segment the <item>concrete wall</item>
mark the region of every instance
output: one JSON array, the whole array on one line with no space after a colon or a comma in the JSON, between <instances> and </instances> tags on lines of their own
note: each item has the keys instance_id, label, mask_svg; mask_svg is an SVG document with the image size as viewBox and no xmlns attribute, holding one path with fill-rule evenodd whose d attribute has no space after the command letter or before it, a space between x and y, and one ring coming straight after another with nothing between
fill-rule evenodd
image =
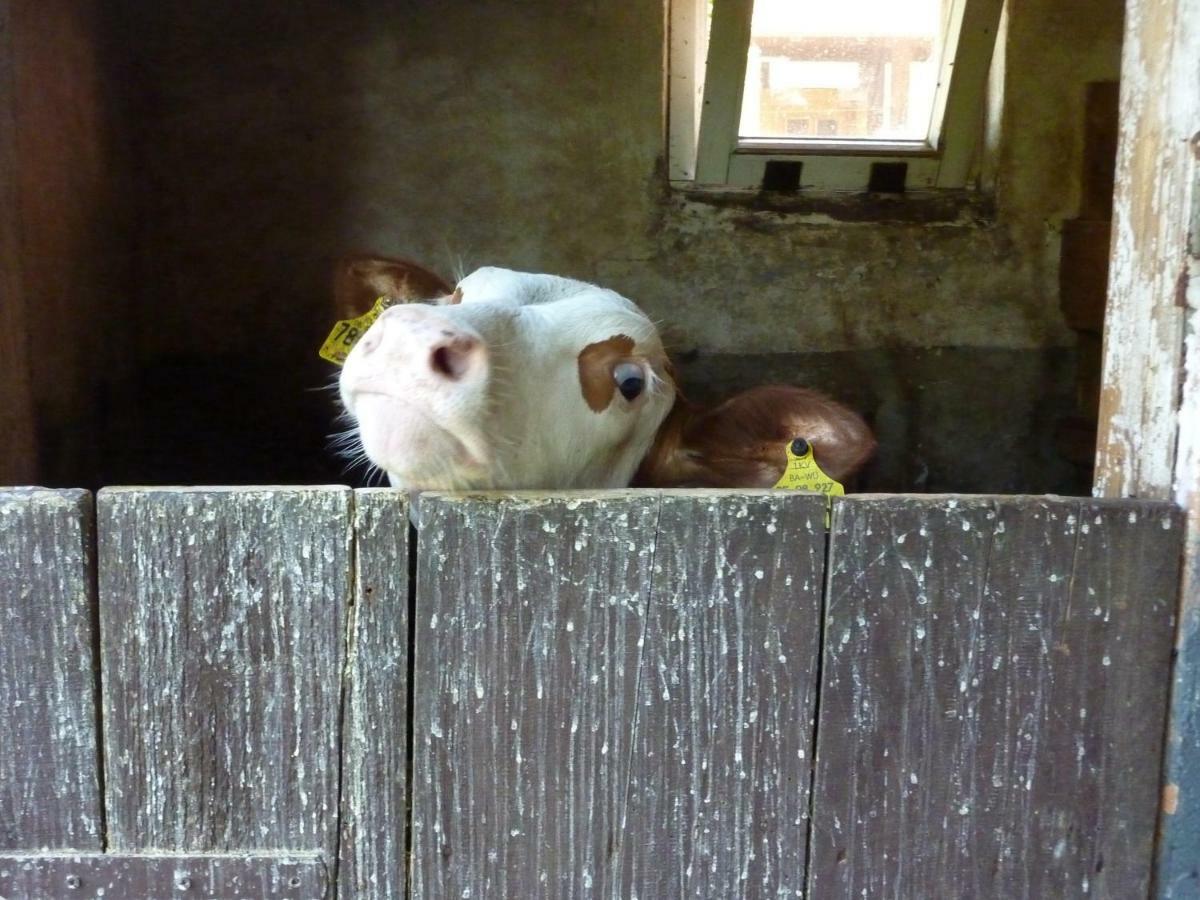
<instances>
[{"instance_id":1,"label":"concrete wall","mask_svg":"<svg viewBox=\"0 0 1200 900\"><path fill-rule=\"evenodd\" d=\"M665 325L694 392L705 396L764 375L825 386L877 419L884 450L866 485L885 489L1079 490L1079 474L1053 453L1054 415L1071 405L1071 334L1062 323L1057 300L1057 227L1077 206L1085 82L1118 74L1122 5L1118 0L1010 0L1003 81L1004 113L986 172L996 200L912 215L895 207L729 204L672 193L663 178L663 9L659 0L622 3L478 0L423 4L367 0L353 2L125 0L116 27L131 60L121 79L138 126L136 167L142 186L136 248L140 375L128 385L131 416L113 435L115 454L139 481L189 465L197 477L340 477L320 449L327 401L303 391L331 376L314 352L330 324L329 273L334 257L351 249L405 255L449 272L489 263L599 280L631 296ZM149 408L159 420L133 454L119 434L144 422ZM238 461L218 433L249 425ZM180 412L206 425L190 432Z\"/></svg>"}]
</instances>

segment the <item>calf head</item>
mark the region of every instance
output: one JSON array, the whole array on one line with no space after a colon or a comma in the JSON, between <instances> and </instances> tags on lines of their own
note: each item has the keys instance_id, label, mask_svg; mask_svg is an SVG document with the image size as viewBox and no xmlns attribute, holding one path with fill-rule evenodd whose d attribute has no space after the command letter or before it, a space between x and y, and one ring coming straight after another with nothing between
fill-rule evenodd
<instances>
[{"instance_id":1,"label":"calf head","mask_svg":"<svg viewBox=\"0 0 1200 900\"><path fill-rule=\"evenodd\" d=\"M339 384L341 398L367 457L397 486L412 489L604 488L630 485L770 487L786 466L786 443L796 436L808 438L824 471L840 481L859 468L875 447L869 429L858 415L813 391L776 386L746 392L708 411L682 399L656 326L632 302L612 291L569 278L481 268L454 286L417 265L397 260L354 258L341 265L334 284L339 312L360 315L381 295L392 301L347 356Z\"/></svg>"},{"instance_id":2,"label":"calf head","mask_svg":"<svg viewBox=\"0 0 1200 900\"><path fill-rule=\"evenodd\" d=\"M342 402L355 421L367 457L387 472L393 485L416 489L616 487L628 485L674 403L675 391L667 370L667 358L654 325L635 305L612 291L568 279L485 267L462 280L456 289L436 278L413 274L412 264L382 261L370 269L360 259L354 264L371 278L370 290L363 292L344 272L339 284L363 298L375 293L410 302L412 284L436 287L433 303L400 302L385 310L347 356L340 383Z\"/></svg>"}]
</instances>

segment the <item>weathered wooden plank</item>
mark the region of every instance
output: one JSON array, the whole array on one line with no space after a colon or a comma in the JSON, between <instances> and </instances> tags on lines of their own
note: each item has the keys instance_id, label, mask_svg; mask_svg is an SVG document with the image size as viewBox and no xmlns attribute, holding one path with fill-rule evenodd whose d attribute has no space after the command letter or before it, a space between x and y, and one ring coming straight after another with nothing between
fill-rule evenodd
<instances>
[{"instance_id":1,"label":"weathered wooden plank","mask_svg":"<svg viewBox=\"0 0 1200 900\"><path fill-rule=\"evenodd\" d=\"M803 889L819 609L824 557L823 499L791 493L643 492L591 496L423 497L421 510L414 677L413 890L415 896L778 896Z\"/></svg>"},{"instance_id":2,"label":"weathered wooden plank","mask_svg":"<svg viewBox=\"0 0 1200 900\"><path fill-rule=\"evenodd\" d=\"M1200 0L1127 0L1120 86L1120 114L1103 381L1095 486L1099 496L1169 498L1179 477L1195 482L1196 462L1179 471L1188 447L1176 440L1182 423L1186 445L1200 445L1200 432L1194 416L1180 422L1180 386L1188 381L1182 406L1194 408L1199 398L1194 340L1196 310L1200 308L1200 261L1189 249L1191 205L1200 165L1200 92L1196 60L1200 58Z\"/></svg>"},{"instance_id":3,"label":"weathered wooden plank","mask_svg":"<svg viewBox=\"0 0 1200 900\"><path fill-rule=\"evenodd\" d=\"M342 747L343 782L339 885L341 897L362 899L402 897L405 892L408 746L409 534L407 495L387 488L355 491L355 602L351 625L351 642Z\"/></svg>"},{"instance_id":4,"label":"weathered wooden plank","mask_svg":"<svg viewBox=\"0 0 1200 900\"><path fill-rule=\"evenodd\" d=\"M351 498L349 488L204 489L109 489L99 494L99 575L105 760L109 847L122 850L157 849L174 851L317 850L334 860L337 830L341 688L350 582Z\"/></svg>"},{"instance_id":5,"label":"weathered wooden plank","mask_svg":"<svg viewBox=\"0 0 1200 900\"><path fill-rule=\"evenodd\" d=\"M425 494L421 499L414 654L413 897L579 897L609 894L627 794L637 680L653 561L659 498L653 491L570 497L466 498Z\"/></svg>"},{"instance_id":6,"label":"weathered wooden plank","mask_svg":"<svg viewBox=\"0 0 1200 900\"><path fill-rule=\"evenodd\" d=\"M1156 227L1174 240L1148 249L1167 251L1159 257L1148 257L1139 263L1154 270L1163 280L1175 277L1173 296L1155 293L1158 305L1184 307L1184 345L1175 358L1182 362L1183 384L1178 396L1178 411L1169 420L1178 427L1173 490L1176 501L1187 510L1188 527L1179 612L1180 622L1173 682L1155 895L1161 898L1200 898L1200 347L1194 337L1200 327L1200 81L1196 62L1200 57L1200 0L1180 0L1156 5L1139 3L1131 10L1126 67L1144 66L1155 87L1155 99L1166 111L1161 128L1145 135L1129 132L1129 143L1144 146L1145 155L1158 151L1164 177L1154 197L1163 204L1151 206L1149 215L1162 220ZM1145 206L1129 215L1145 215ZM1183 248L1179 240L1186 234L1187 246Z\"/></svg>"},{"instance_id":7,"label":"weathered wooden plank","mask_svg":"<svg viewBox=\"0 0 1200 900\"><path fill-rule=\"evenodd\" d=\"M1200 691L1200 345L1194 337L1200 330L1200 67L1200 0L1127 0L1125 16L1111 278L1109 288L1095 492L1108 497L1171 497L1188 512L1188 529L1179 608L1180 626L1173 685L1156 886L1157 897L1200 897Z\"/></svg>"},{"instance_id":8,"label":"weathered wooden plank","mask_svg":"<svg viewBox=\"0 0 1200 900\"><path fill-rule=\"evenodd\" d=\"M117 900L139 900L176 897L241 898L272 898L276 900L312 900L326 896L329 879L324 863L317 854L260 855L254 854L220 855L153 855L88 853L76 855L0 855L0 897L73 900L78 897L102 897Z\"/></svg>"},{"instance_id":9,"label":"weathered wooden plank","mask_svg":"<svg viewBox=\"0 0 1200 900\"><path fill-rule=\"evenodd\" d=\"M804 890L818 644L825 555L824 498L789 491L766 494L668 494L663 498L654 557L654 576L639 677L638 710L631 759L629 803L619 843L623 875L619 897L801 897Z\"/></svg>"},{"instance_id":10,"label":"weathered wooden plank","mask_svg":"<svg viewBox=\"0 0 1200 900\"><path fill-rule=\"evenodd\" d=\"M814 801L810 896L981 897L1144 896L1148 890L1181 529L1178 512L1166 504L1032 498L852 498L838 503L832 539Z\"/></svg>"},{"instance_id":11,"label":"weathered wooden plank","mask_svg":"<svg viewBox=\"0 0 1200 900\"><path fill-rule=\"evenodd\" d=\"M1200 897L1200 553L1197 548L1189 551L1188 593L1182 608L1178 636L1178 649L1172 687L1171 717L1167 735L1167 748L1162 808L1161 828L1155 877L1156 895L1161 900L1182 900Z\"/></svg>"},{"instance_id":12,"label":"weathered wooden plank","mask_svg":"<svg viewBox=\"0 0 1200 900\"><path fill-rule=\"evenodd\" d=\"M711 10L712 22L710 29L700 116L701 122L696 150L695 181L699 184L724 184L728 176L731 154L736 146L739 113L751 33L752 0L714 0Z\"/></svg>"},{"instance_id":13,"label":"weathered wooden plank","mask_svg":"<svg viewBox=\"0 0 1200 900\"><path fill-rule=\"evenodd\" d=\"M103 840L93 651L95 604L92 570L93 509L91 495L83 490L0 490L0 849L99 849Z\"/></svg>"}]
</instances>

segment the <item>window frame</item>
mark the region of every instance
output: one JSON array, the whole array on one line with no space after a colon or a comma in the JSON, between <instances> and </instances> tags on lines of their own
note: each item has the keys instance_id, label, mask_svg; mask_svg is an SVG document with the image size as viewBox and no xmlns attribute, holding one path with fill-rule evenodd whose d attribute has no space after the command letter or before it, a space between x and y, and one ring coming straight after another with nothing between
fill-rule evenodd
<instances>
[{"instance_id":1,"label":"window frame","mask_svg":"<svg viewBox=\"0 0 1200 900\"><path fill-rule=\"evenodd\" d=\"M949 88L936 93L932 129L927 141L739 139L738 131L750 43L753 0L713 0L711 34L706 34L705 0L670 0L668 140L669 178L675 187L706 190L758 189L769 161L802 163L800 188L833 191L866 191L875 163L907 163L906 190L967 188L976 151L981 139L987 80L1004 0L956 0L952 8L939 82L949 79Z\"/></svg>"}]
</instances>

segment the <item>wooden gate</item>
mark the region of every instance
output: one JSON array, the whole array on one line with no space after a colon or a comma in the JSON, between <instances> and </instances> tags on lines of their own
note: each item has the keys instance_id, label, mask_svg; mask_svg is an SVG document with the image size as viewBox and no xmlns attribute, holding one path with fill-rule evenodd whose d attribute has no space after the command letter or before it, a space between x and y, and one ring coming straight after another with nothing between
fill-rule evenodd
<instances>
[{"instance_id":1,"label":"wooden gate","mask_svg":"<svg viewBox=\"0 0 1200 900\"><path fill-rule=\"evenodd\" d=\"M1171 504L1078 498L861 496L838 500L827 532L823 499L804 494L634 491L586 495L424 495L413 532L405 496L388 490L310 489L109 489L93 500L85 491L0 491L0 897L639 897L1139 897L1149 895L1183 523Z\"/></svg>"}]
</instances>

